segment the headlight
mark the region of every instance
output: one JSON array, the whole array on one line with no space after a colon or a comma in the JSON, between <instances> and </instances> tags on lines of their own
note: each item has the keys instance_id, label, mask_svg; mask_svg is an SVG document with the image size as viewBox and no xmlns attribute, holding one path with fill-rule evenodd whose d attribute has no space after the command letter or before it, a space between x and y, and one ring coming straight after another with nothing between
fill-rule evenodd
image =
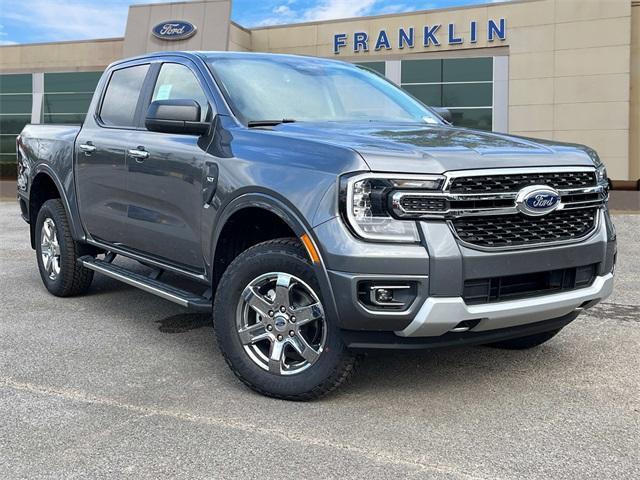
<instances>
[{"instance_id":1,"label":"headlight","mask_svg":"<svg viewBox=\"0 0 640 480\"><path fill-rule=\"evenodd\" d=\"M597 168L596 170L596 174L597 184L607 186L608 184L608 179L607 172L606 168L604 164L600 164Z\"/></svg>"},{"instance_id":2,"label":"headlight","mask_svg":"<svg viewBox=\"0 0 640 480\"><path fill-rule=\"evenodd\" d=\"M390 208L391 197L394 192L410 190L415 191L435 190L440 189L444 181L444 177L438 176L427 176L407 175L397 176L381 174L362 174L343 178L341 186L341 207L343 215L357 236L367 240L412 243L419 241L419 234L415 220L401 220L391 217Z\"/></svg>"}]
</instances>

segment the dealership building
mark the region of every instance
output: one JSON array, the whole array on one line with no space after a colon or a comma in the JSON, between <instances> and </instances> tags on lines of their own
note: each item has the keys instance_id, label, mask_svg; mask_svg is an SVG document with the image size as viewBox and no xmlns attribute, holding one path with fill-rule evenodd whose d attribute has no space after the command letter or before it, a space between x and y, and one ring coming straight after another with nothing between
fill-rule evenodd
<instances>
[{"instance_id":1,"label":"dealership building","mask_svg":"<svg viewBox=\"0 0 640 480\"><path fill-rule=\"evenodd\" d=\"M597 150L607 165L610 177L620 186L636 186L640 177L640 0L526 0L339 20L247 28L231 21L231 0L200 1L137 5L130 6L124 38L116 38L4 46L0 47L0 164L2 176L15 175L15 137L26 123L81 123L100 75L109 63L121 58L161 50L230 50L313 55L366 65L389 78L428 105L450 108L454 124L524 136L588 144Z\"/></svg>"}]
</instances>

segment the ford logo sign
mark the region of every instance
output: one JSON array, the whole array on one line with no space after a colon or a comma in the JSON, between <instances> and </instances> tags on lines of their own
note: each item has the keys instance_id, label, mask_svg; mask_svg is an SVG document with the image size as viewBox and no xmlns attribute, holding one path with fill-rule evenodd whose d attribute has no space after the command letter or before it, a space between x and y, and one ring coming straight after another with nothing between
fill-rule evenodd
<instances>
[{"instance_id":1,"label":"ford logo sign","mask_svg":"<svg viewBox=\"0 0 640 480\"><path fill-rule=\"evenodd\" d=\"M191 23L184 21L165 21L155 26L152 30L152 34L156 37L163 40L181 40L186 39L192 36L196 33L196 27Z\"/></svg>"},{"instance_id":2,"label":"ford logo sign","mask_svg":"<svg viewBox=\"0 0 640 480\"><path fill-rule=\"evenodd\" d=\"M522 213L529 216L541 216L549 213L555 210L561 206L561 201L560 194L553 188L541 185L536 185L522 188L516 198L516 208Z\"/></svg>"}]
</instances>

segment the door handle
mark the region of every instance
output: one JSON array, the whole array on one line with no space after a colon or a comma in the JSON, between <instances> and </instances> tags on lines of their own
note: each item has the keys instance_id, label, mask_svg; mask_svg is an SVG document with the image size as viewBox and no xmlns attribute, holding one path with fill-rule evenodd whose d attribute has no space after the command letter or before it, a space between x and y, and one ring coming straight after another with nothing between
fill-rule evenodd
<instances>
[{"instance_id":1,"label":"door handle","mask_svg":"<svg viewBox=\"0 0 640 480\"><path fill-rule=\"evenodd\" d=\"M141 161L147 159L149 156L149 152L146 151L141 149L131 149L127 151L129 155L137 160Z\"/></svg>"},{"instance_id":2,"label":"door handle","mask_svg":"<svg viewBox=\"0 0 640 480\"><path fill-rule=\"evenodd\" d=\"M96 149L97 148L90 143L92 142L87 142L86 144L82 144L79 146L80 150L84 152L86 154L93 153Z\"/></svg>"}]
</instances>

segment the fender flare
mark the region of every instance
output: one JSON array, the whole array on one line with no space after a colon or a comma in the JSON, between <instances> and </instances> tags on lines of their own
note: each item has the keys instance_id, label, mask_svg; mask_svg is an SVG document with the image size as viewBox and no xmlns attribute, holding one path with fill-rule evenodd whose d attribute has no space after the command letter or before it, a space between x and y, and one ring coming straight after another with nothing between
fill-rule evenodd
<instances>
[{"instance_id":1,"label":"fender flare","mask_svg":"<svg viewBox=\"0 0 640 480\"><path fill-rule=\"evenodd\" d=\"M292 230L299 240L302 235L306 234L315 247L320 259L319 263L312 263L313 268L320 285L322 297L325 301L325 307L340 325L340 318L338 313L337 306L320 246L310 225L305 222L302 215L291 205L285 200L266 193L251 192L242 194L235 198L226 205L218 216L211 239L211 265L214 262L217 244L221 233L228 220L236 213L247 208L261 208L275 214L285 222Z\"/></svg>"},{"instance_id":2,"label":"fender flare","mask_svg":"<svg viewBox=\"0 0 640 480\"><path fill-rule=\"evenodd\" d=\"M84 239L84 232L80 226L78 218L72 214L71 204L70 204L66 189L64 187L62 182L54 170L48 164L41 163L36 166L32 172L28 193L28 199L27 197L30 219L32 215L31 209L32 189L36 178L41 175L45 175L51 180L58 191L61 200L63 204L74 239L79 240ZM35 222L30 222L31 237L32 247L36 246L34 242Z\"/></svg>"}]
</instances>

